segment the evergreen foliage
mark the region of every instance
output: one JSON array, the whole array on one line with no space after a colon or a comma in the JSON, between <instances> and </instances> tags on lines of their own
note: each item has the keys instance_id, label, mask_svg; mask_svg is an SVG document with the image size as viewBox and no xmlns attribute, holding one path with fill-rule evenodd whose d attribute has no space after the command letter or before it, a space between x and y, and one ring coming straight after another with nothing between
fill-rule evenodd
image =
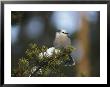
<instances>
[{"instance_id":1,"label":"evergreen foliage","mask_svg":"<svg viewBox=\"0 0 110 87\"><path fill-rule=\"evenodd\" d=\"M76 49L72 46L68 46L67 48L63 48L57 49L53 47L50 48L46 46L40 46L34 43L35 44L30 44L28 48L25 52L25 56L19 59L18 62L18 67L17 67L13 70L12 71L12 76L15 77L58 77L69 76L71 72L72 74L74 71L74 66L70 65L72 66L65 66L65 62L69 60L69 54L75 50Z\"/></svg>"}]
</instances>

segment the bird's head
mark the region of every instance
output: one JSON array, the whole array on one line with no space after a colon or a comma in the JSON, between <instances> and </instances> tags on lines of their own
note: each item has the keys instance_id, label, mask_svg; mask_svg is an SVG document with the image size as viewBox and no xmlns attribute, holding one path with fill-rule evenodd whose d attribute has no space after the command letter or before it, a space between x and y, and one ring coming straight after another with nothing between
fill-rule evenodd
<instances>
[{"instance_id":1,"label":"bird's head","mask_svg":"<svg viewBox=\"0 0 110 87\"><path fill-rule=\"evenodd\" d=\"M68 34L66 30L61 30L60 32L64 34Z\"/></svg>"},{"instance_id":2,"label":"bird's head","mask_svg":"<svg viewBox=\"0 0 110 87\"><path fill-rule=\"evenodd\" d=\"M69 33L67 31L62 29L63 30L57 30L56 34L57 36L62 35L70 37Z\"/></svg>"}]
</instances>

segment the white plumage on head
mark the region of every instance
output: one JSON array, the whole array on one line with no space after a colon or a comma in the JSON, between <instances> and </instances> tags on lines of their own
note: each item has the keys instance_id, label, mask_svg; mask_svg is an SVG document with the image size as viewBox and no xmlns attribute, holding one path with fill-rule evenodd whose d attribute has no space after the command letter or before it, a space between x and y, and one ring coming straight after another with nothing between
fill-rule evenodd
<instances>
[{"instance_id":1,"label":"white plumage on head","mask_svg":"<svg viewBox=\"0 0 110 87\"><path fill-rule=\"evenodd\" d=\"M67 31L65 30L61 30L62 33L67 33Z\"/></svg>"}]
</instances>

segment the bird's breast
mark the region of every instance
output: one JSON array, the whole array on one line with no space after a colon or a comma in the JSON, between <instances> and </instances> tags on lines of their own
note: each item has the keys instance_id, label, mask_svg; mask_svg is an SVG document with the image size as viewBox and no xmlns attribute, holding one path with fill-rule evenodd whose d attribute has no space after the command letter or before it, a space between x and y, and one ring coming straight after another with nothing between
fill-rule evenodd
<instances>
[{"instance_id":1,"label":"bird's breast","mask_svg":"<svg viewBox=\"0 0 110 87\"><path fill-rule=\"evenodd\" d=\"M70 39L66 36L62 35L60 35L56 37L54 43L54 45L58 47L63 47L61 46L66 47L71 44L71 43Z\"/></svg>"}]
</instances>

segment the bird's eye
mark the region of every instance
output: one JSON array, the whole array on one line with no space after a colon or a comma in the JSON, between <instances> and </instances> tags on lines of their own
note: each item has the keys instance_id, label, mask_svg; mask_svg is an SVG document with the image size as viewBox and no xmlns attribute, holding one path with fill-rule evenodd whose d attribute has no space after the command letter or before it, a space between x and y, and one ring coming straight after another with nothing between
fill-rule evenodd
<instances>
[{"instance_id":1,"label":"bird's eye","mask_svg":"<svg viewBox=\"0 0 110 87\"><path fill-rule=\"evenodd\" d=\"M64 33L66 32L61 32Z\"/></svg>"}]
</instances>

